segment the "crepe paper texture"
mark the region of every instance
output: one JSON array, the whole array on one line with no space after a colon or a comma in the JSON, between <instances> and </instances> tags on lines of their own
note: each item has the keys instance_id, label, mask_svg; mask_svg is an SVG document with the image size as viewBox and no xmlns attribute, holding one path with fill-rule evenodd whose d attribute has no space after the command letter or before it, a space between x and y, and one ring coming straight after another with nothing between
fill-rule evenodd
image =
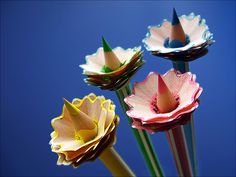
<instances>
[{"instance_id":1,"label":"crepe paper texture","mask_svg":"<svg viewBox=\"0 0 236 177\"><path fill-rule=\"evenodd\" d=\"M172 23L165 19L163 21L161 24L154 26L148 26L148 32L145 39L142 40L147 50L151 52L154 55L162 57L171 60L176 61L180 60L185 61L191 61L205 55L208 51L208 47L214 42L213 35L209 30L208 26L206 24L206 20L201 18L200 15L195 15L193 12L188 15L184 15L180 16L179 21L182 26L184 33L185 31L186 39L185 44L181 46L178 42L173 44L179 47L174 47L169 46L171 37L172 30L172 26L176 26L174 28L177 26L178 20L174 20L175 23Z\"/></svg>"},{"instance_id":2,"label":"crepe paper texture","mask_svg":"<svg viewBox=\"0 0 236 177\"><path fill-rule=\"evenodd\" d=\"M123 86L128 83L131 78L138 70L144 63L143 59L143 52L141 51L141 47L128 48L126 50L120 47L117 47L109 51L108 45L103 38L103 43L104 47L99 48L95 54L90 55L86 56L86 64L79 65L83 69L83 73L86 77L85 82L90 85L98 86L102 89L109 90L118 90ZM107 63L110 66L106 66ZM117 66L120 65L120 67Z\"/></svg>"},{"instance_id":3,"label":"crepe paper texture","mask_svg":"<svg viewBox=\"0 0 236 177\"><path fill-rule=\"evenodd\" d=\"M118 98L125 113L128 108L124 103L124 99L131 91L129 82L131 78L144 63L143 59L143 54L140 47L130 48L126 50L120 47L112 49L104 38L102 36L103 47L99 48L95 54L86 56L86 64L80 65L83 70L83 74L87 76L85 80L86 84L97 86L103 89L107 90L116 91L117 96ZM153 177L158 176L164 176L163 172L156 154L152 145L151 139L145 131L131 129L136 139L140 149L144 157L150 172ZM129 117L126 118L131 126L131 121Z\"/></svg>"},{"instance_id":4,"label":"crepe paper texture","mask_svg":"<svg viewBox=\"0 0 236 177\"><path fill-rule=\"evenodd\" d=\"M111 100L107 99L107 100L102 96L97 96L91 93L82 99L75 98L71 103L66 100L64 100L65 103L63 107L62 115L52 120L52 125L54 130L51 134L51 140L50 142L52 151L58 154L58 158L57 165L71 165L74 167L78 167L82 163L88 161L92 161L96 159L103 151L105 148L112 147L115 142L116 138L116 128L119 121L119 117L115 113L115 106Z\"/></svg>"},{"instance_id":5,"label":"crepe paper texture","mask_svg":"<svg viewBox=\"0 0 236 177\"><path fill-rule=\"evenodd\" d=\"M163 75L157 73L151 72L144 81L139 83L135 83L132 95L126 97L124 101L128 104L131 109L127 111L127 115L133 119L133 127L146 130L151 133L159 131L164 131L172 128L175 126L183 124L186 122L186 118L181 116L185 114L193 112L199 105L198 98L203 90L196 81L196 76L189 72L183 74L173 69L172 69ZM177 102L177 106L173 109L168 112L161 112L158 108L157 101L161 95L161 93L166 94L159 90L166 86Z\"/></svg>"}]
</instances>

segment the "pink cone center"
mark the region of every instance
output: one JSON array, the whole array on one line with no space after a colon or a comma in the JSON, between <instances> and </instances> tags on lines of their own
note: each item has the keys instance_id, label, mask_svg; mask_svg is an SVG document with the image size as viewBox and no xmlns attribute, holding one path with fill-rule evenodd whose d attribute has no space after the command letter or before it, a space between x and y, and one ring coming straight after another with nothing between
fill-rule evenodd
<instances>
[{"instance_id":1,"label":"pink cone center","mask_svg":"<svg viewBox=\"0 0 236 177\"><path fill-rule=\"evenodd\" d=\"M170 112L175 109L179 105L179 101L178 96L174 95L169 89L160 75L158 75L158 83L157 92L152 101L151 106L152 110L156 113L165 113Z\"/></svg>"}]
</instances>

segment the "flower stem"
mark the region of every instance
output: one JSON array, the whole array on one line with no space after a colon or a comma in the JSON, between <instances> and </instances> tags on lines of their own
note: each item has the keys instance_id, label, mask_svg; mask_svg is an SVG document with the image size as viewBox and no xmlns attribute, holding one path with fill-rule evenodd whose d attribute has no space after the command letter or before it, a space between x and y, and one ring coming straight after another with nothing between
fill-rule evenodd
<instances>
[{"instance_id":1,"label":"flower stem","mask_svg":"<svg viewBox=\"0 0 236 177\"><path fill-rule=\"evenodd\" d=\"M157 176L163 177L164 175L164 174L158 159L153 147L151 140L148 133L145 131L132 128L132 131L138 143L140 149L144 157L150 172L153 177L159 177ZM124 98L131 94L131 91L130 84L127 84L127 85L120 89L116 91L116 93L118 97L124 111L125 112L130 109L129 108L128 105L127 106L124 102ZM132 121L132 120L130 117L126 116L128 121L131 127Z\"/></svg>"},{"instance_id":2,"label":"flower stem","mask_svg":"<svg viewBox=\"0 0 236 177\"><path fill-rule=\"evenodd\" d=\"M114 177L126 176L129 177L134 177L136 176L133 172L125 162L116 151L113 147L108 147L103 151L99 157L100 159L110 171Z\"/></svg>"},{"instance_id":3,"label":"flower stem","mask_svg":"<svg viewBox=\"0 0 236 177\"><path fill-rule=\"evenodd\" d=\"M175 161L179 176L181 177L183 176L187 177L191 177L193 176L193 172L191 166L191 162L189 158L189 155L186 142L185 135L184 131L183 126L179 126L165 132L167 133L167 135L168 141L170 145Z\"/></svg>"},{"instance_id":4,"label":"flower stem","mask_svg":"<svg viewBox=\"0 0 236 177\"><path fill-rule=\"evenodd\" d=\"M191 165L193 170L194 176L197 176L197 163L196 150L195 139L195 135L194 122L193 117L191 117L190 121L187 124L183 125L185 134L185 137L188 149L189 155L191 161ZM189 70L189 66L188 62L179 61L177 62L173 62L173 66L174 68L182 73L188 72ZM192 116L194 115L190 115Z\"/></svg>"}]
</instances>

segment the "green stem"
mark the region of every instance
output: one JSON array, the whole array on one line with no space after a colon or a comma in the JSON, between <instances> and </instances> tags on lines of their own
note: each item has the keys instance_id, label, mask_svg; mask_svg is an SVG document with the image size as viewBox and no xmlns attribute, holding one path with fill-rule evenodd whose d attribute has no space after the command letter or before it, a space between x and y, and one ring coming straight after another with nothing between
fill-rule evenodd
<instances>
[{"instance_id":1,"label":"green stem","mask_svg":"<svg viewBox=\"0 0 236 177\"><path fill-rule=\"evenodd\" d=\"M194 122L193 117L192 117L188 123L184 125L183 124L185 135L186 141L188 149L190 159L193 173L194 173L194 176L197 176L197 166L196 153L195 136ZM174 68L182 73L188 72L189 70L189 66L188 62L179 61L177 62L173 62L173 66Z\"/></svg>"},{"instance_id":2,"label":"green stem","mask_svg":"<svg viewBox=\"0 0 236 177\"><path fill-rule=\"evenodd\" d=\"M158 159L155 152L150 138L148 133L145 131L137 129L132 128L132 131L136 139L144 157L151 174L154 177L159 177L157 176L163 177L164 175ZM116 93L118 97L124 111L126 113L127 110L129 110L129 106L124 103L124 98L131 94L131 89L129 84L127 84L127 85L120 89L116 91ZM131 127L132 121L132 119L127 116L126 116L128 121Z\"/></svg>"}]
</instances>

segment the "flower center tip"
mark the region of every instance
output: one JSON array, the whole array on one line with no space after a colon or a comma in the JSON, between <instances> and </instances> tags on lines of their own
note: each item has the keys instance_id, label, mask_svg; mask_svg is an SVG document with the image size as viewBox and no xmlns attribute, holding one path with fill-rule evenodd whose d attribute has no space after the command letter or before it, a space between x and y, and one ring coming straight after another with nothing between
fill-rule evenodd
<instances>
[{"instance_id":1,"label":"flower center tip","mask_svg":"<svg viewBox=\"0 0 236 177\"><path fill-rule=\"evenodd\" d=\"M108 68L109 68L109 70L107 69L106 71L110 72L115 70L119 68L121 64L120 60L118 58L111 48L103 36L102 39L103 45L103 49L105 60L105 67Z\"/></svg>"},{"instance_id":2,"label":"flower center tip","mask_svg":"<svg viewBox=\"0 0 236 177\"><path fill-rule=\"evenodd\" d=\"M75 141L81 141L82 140L78 132L79 131L75 131L74 137Z\"/></svg>"},{"instance_id":3,"label":"flower center tip","mask_svg":"<svg viewBox=\"0 0 236 177\"><path fill-rule=\"evenodd\" d=\"M105 62L105 66L109 68L113 71L117 69L121 66L121 62L120 61L113 51L109 52L104 52Z\"/></svg>"},{"instance_id":4,"label":"flower center tip","mask_svg":"<svg viewBox=\"0 0 236 177\"><path fill-rule=\"evenodd\" d=\"M179 104L179 97L176 95L175 97L172 93L174 99L172 101L172 99L170 100L160 101L161 99L161 97L156 94L153 98L151 103L150 105L151 109L155 114L164 113L170 112L177 108Z\"/></svg>"},{"instance_id":5,"label":"flower center tip","mask_svg":"<svg viewBox=\"0 0 236 177\"><path fill-rule=\"evenodd\" d=\"M75 129L74 134L74 140L77 141L83 141L81 142L85 143L93 139L97 136L98 132L98 127L96 122L94 122L95 126L93 129L83 129L81 130Z\"/></svg>"},{"instance_id":6,"label":"flower center tip","mask_svg":"<svg viewBox=\"0 0 236 177\"><path fill-rule=\"evenodd\" d=\"M158 81L157 92L155 96L154 97L154 101L152 102L152 106L154 111L160 113L166 113L171 111L175 109L178 105L178 99L173 95L164 81L161 76L162 75L158 75Z\"/></svg>"},{"instance_id":7,"label":"flower center tip","mask_svg":"<svg viewBox=\"0 0 236 177\"><path fill-rule=\"evenodd\" d=\"M173 10L173 15L171 29L170 37L168 41L168 47L171 48L177 48L185 46L187 44L187 40L186 36L187 37L183 29L176 12L174 8Z\"/></svg>"}]
</instances>

